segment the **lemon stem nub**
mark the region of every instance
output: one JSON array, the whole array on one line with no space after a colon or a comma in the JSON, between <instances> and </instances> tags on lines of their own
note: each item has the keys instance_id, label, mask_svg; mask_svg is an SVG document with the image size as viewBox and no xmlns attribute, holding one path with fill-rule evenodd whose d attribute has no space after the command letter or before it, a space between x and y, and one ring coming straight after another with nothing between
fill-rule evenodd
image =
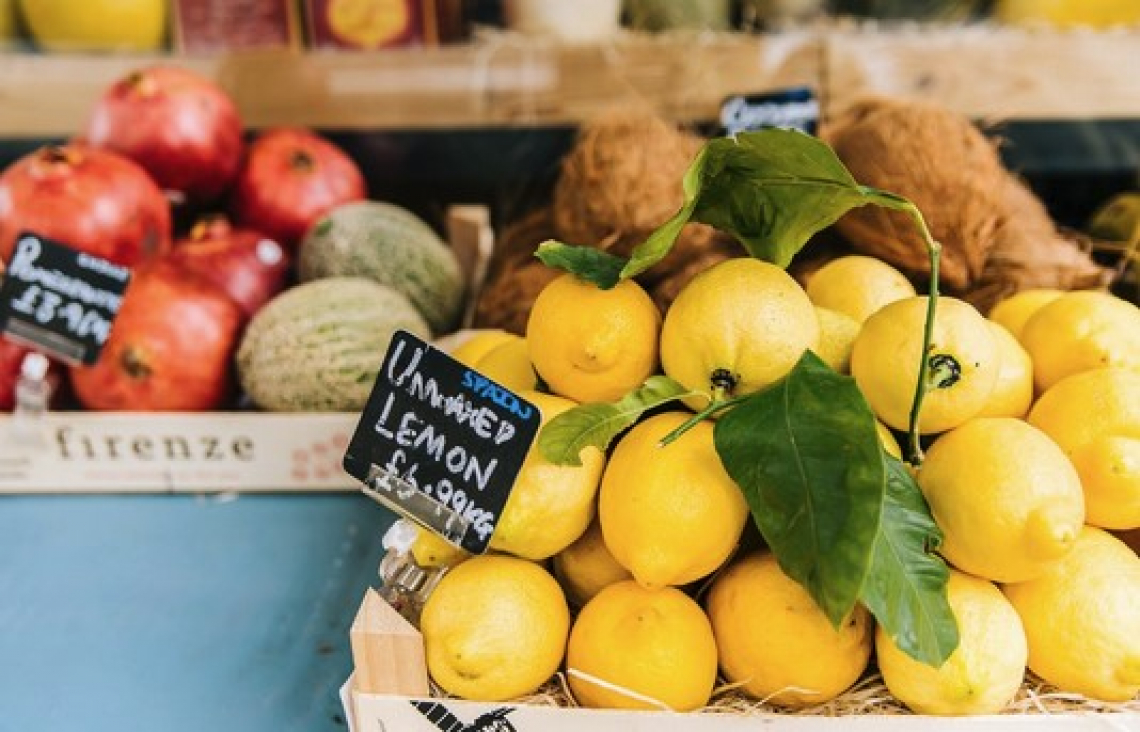
<instances>
[{"instance_id":1,"label":"lemon stem nub","mask_svg":"<svg viewBox=\"0 0 1140 732\"><path fill-rule=\"evenodd\" d=\"M738 382L738 377L729 370L724 368L717 368L712 373L709 380L713 390L713 402L717 403L732 395Z\"/></svg>"},{"instance_id":2,"label":"lemon stem nub","mask_svg":"<svg viewBox=\"0 0 1140 732\"><path fill-rule=\"evenodd\" d=\"M962 372L961 366L955 357L946 354L934 354L928 358L929 375L928 386L941 389L951 387L960 380Z\"/></svg>"}]
</instances>

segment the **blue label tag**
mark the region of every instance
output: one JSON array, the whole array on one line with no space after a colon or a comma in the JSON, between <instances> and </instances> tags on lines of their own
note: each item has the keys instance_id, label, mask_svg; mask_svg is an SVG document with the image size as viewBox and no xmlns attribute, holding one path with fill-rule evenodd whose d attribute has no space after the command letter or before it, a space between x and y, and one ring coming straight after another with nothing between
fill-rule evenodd
<instances>
[{"instance_id":1,"label":"blue label tag","mask_svg":"<svg viewBox=\"0 0 1140 732\"><path fill-rule=\"evenodd\" d=\"M725 135L733 135L740 132L772 127L796 129L812 135L816 135L820 113L819 102L809 87L796 87L772 92L732 96L722 102L719 122Z\"/></svg>"},{"instance_id":2,"label":"blue label tag","mask_svg":"<svg viewBox=\"0 0 1140 732\"><path fill-rule=\"evenodd\" d=\"M393 510L424 525L452 543L472 553L484 553L542 419L536 406L404 330L395 332L376 381L343 460L345 470L362 482L366 493Z\"/></svg>"}]
</instances>

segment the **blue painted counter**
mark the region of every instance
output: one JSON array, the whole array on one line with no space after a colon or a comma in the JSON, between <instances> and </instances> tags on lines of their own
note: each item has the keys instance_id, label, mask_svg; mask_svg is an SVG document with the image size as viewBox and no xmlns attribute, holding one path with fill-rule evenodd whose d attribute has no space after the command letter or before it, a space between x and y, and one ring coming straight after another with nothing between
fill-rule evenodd
<instances>
[{"instance_id":1,"label":"blue painted counter","mask_svg":"<svg viewBox=\"0 0 1140 732\"><path fill-rule=\"evenodd\" d=\"M144 496L0 496L0 731L153 731L317 732L346 730L336 690L351 670L348 630L365 587L375 583L383 533L392 515L361 495Z\"/></svg>"}]
</instances>

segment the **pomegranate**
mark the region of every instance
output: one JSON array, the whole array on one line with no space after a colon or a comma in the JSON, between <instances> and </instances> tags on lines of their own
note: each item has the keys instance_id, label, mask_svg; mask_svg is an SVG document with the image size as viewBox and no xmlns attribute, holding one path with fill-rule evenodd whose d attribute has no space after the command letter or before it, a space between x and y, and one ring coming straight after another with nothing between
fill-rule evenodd
<instances>
[{"instance_id":1,"label":"pomegranate","mask_svg":"<svg viewBox=\"0 0 1140 732\"><path fill-rule=\"evenodd\" d=\"M244 317L238 305L216 286L165 262L154 263L134 272L113 327L96 364L72 367L69 372L74 394L82 406L94 410L161 411L203 411L221 407L234 395L233 358Z\"/></svg>"},{"instance_id":2,"label":"pomegranate","mask_svg":"<svg viewBox=\"0 0 1140 732\"><path fill-rule=\"evenodd\" d=\"M236 105L223 89L209 79L185 68L170 66L153 66L131 72L107 88L97 101L85 130L84 139L90 145L115 151L133 160L145 169L159 186L171 193L173 198L184 197L193 202L207 202L218 199L228 190L240 168L244 149L243 124Z\"/></svg>"},{"instance_id":3,"label":"pomegranate","mask_svg":"<svg viewBox=\"0 0 1140 732\"><path fill-rule=\"evenodd\" d=\"M241 307L247 318L285 287L291 259L279 243L253 230L234 228L225 216L216 215L201 219L184 238L178 240L166 259L182 270L194 273L221 288Z\"/></svg>"},{"instance_id":4,"label":"pomegranate","mask_svg":"<svg viewBox=\"0 0 1140 732\"><path fill-rule=\"evenodd\" d=\"M249 147L247 158L233 189L231 208L234 219L239 225L263 232L293 251L311 225L331 209L343 203L365 199L366 191L363 174L355 162L337 146L314 132L301 128L274 128L259 136Z\"/></svg>"},{"instance_id":5,"label":"pomegranate","mask_svg":"<svg viewBox=\"0 0 1140 732\"><path fill-rule=\"evenodd\" d=\"M141 167L117 153L76 144L60 146L46 146L22 157L0 174L0 260L10 259L18 235L23 231L31 231L79 250L130 267L170 249L172 236L171 209L161 190Z\"/></svg>"}]
</instances>

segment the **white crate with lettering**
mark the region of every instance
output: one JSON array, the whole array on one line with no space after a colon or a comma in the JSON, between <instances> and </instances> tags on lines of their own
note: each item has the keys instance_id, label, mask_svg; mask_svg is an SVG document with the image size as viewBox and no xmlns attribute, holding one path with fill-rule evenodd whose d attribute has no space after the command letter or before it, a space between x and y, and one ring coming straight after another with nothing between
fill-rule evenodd
<instances>
[{"instance_id":1,"label":"white crate with lettering","mask_svg":"<svg viewBox=\"0 0 1140 732\"><path fill-rule=\"evenodd\" d=\"M340 462L359 416L355 413L307 414L220 413L202 414L171 414L62 412L49 414L33 425L22 425L13 417L0 418L0 493L77 492L129 493L255 491L359 491L359 483L344 471Z\"/></svg>"},{"instance_id":2,"label":"white crate with lettering","mask_svg":"<svg viewBox=\"0 0 1140 732\"><path fill-rule=\"evenodd\" d=\"M361 483L343 470L342 460L361 413L267 413L254 411L147 413L65 411L48 413L28 425L13 415L0 415L0 493L91 493L360 491ZM452 206L447 217L448 237L466 274L469 293L479 291L494 244L487 208L482 206ZM464 323L471 322L474 297L470 297Z\"/></svg>"}]
</instances>

